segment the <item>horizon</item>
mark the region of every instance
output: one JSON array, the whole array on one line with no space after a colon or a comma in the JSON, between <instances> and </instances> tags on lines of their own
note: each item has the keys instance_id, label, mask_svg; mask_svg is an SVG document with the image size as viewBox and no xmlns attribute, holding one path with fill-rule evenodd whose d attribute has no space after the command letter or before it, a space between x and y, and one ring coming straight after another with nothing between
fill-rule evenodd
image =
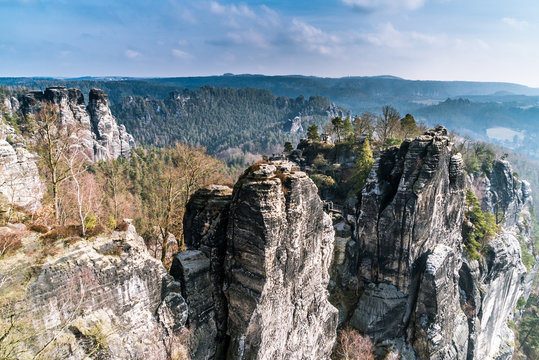
<instances>
[{"instance_id":1,"label":"horizon","mask_svg":"<svg viewBox=\"0 0 539 360\"><path fill-rule=\"evenodd\" d=\"M229 73L221 74L196 75L178 76L133 76L111 75L91 75L69 76L40 75L18 76L0 76L0 79L40 79L44 80L48 79L65 81L86 80L121 81L140 80L163 79L186 78L224 77L243 76L282 77L308 77L324 79L368 78L392 78L396 80L409 81L413 82L417 81L422 82L445 82L468 83L477 83L508 84L526 87L530 89L539 89L539 86L531 86L520 83L505 81L489 81L461 80L457 79L451 80L423 79L411 79L393 75L386 74L382 75L355 75L341 76L337 77L299 74L267 74L243 73L239 74Z\"/></svg>"},{"instance_id":2,"label":"horizon","mask_svg":"<svg viewBox=\"0 0 539 360\"><path fill-rule=\"evenodd\" d=\"M0 39L0 77L104 77L98 74L121 74L126 77L188 77L230 73L246 73L276 76L283 74L337 78L352 76L378 76L384 74L424 81L458 81L515 83L539 88L539 70L535 65L539 50L535 45L539 29L539 5L531 0L520 0L519 6L482 0L471 2L460 0L350 0L314 1L256 0L242 1L220 0L170 0L165 2L82 0L75 2L60 0L0 0L0 32L8 35Z\"/></svg>"}]
</instances>

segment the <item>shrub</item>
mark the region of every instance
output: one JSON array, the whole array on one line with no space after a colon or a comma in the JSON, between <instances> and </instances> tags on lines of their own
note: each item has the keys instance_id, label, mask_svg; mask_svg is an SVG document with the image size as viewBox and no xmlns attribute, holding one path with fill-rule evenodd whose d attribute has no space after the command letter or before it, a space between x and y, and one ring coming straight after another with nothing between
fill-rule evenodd
<instances>
[{"instance_id":1,"label":"shrub","mask_svg":"<svg viewBox=\"0 0 539 360\"><path fill-rule=\"evenodd\" d=\"M127 222L123 220L116 226L116 230L121 231L127 231L128 229L130 224Z\"/></svg>"},{"instance_id":2,"label":"shrub","mask_svg":"<svg viewBox=\"0 0 539 360\"><path fill-rule=\"evenodd\" d=\"M80 236L81 232L81 226L77 225L70 225L68 226L59 226L52 229L48 233L41 235L41 239L44 244L49 245L60 239L64 239L77 236Z\"/></svg>"},{"instance_id":3,"label":"shrub","mask_svg":"<svg viewBox=\"0 0 539 360\"><path fill-rule=\"evenodd\" d=\"M478 200L470 189L468 189L466 195L466 205L468 209L465 213L465 217L462 229L462 233L467 255L471 259L478 260L482 254L486 252L488 241L497 233L498 228L494 214L482 211Z\"/></svg>"},{"instance_id":4,"label":"shrub","mask_svg":"<svg viewBox=\"0 0 539 360\"><path fill-rule=\"evenodd\" d=\"M536 261L534 256L528 251L527 244L523 236L518 236L518 237L521 250L521 255L522 261L527 270L528 274L532 268L535 264Z\"/></svg>"},{"instance_id":5,"label":"shrub","mask_svg":"<svg viewBox=\"0 0 539 360\"><path fill-rule=\"evenodd\" d=\"M94 226L86 232L86 237L93 237L107 232L107 228L101 224L98 223L98 224Z\"/></svg>"},{"instance_id":6,"label":"shrub","mask_svg":"<svg viewBox=\"0 0 539 360\"><path fill-rule=\"evenodd\" d=\"M107 227L110 229L112 229L116 228L116 218L115 220L114 216L110 215L107 223Z\"/></svg>"},{"instance_id":7,"label":"shrub","mask_svg":"<svg viewBox=\"0 0 539 360\"><path fill-rule=\"evenodd\" d=\"M21 242L22 234L20 233L8 233L0 236L0 258L7 254L14 252L22 247L22 240Z\"/></svg>"},{"instance_id":8,"label":"shrub","mask_svg":"<svg viewBox=\"0 0 539 360\"><path fill-rule=\"evenodd\" d=\"M91 230L96 226L97 222L97 217L91 213L84 218L84 225L86 230Z\"/></svg>"},{"instance_id":9,"label":"shrub","mask_svg":"<svg viewBox=\"0 0 539 360\"><path fill-rule=\"evenodd\" d=\"M357 331L351 328L347 328L339 331L337 342L332 358L334 360L374 360L374 346L371 340L368 336L363 336Z\"/></svg>"},{"instance_id":10,"label":"shrub","mask_svg":"<svg viewBox=\"0 0 539 360\"><path fill-rule=\"evenodd\" d=\"M47 226L39 224L35 224L35 223L31 225L29 229L32 231L44 234L48 232L49 232L49 228Z\"/></svg>"},{"instance_id":11,"label":"shrub","mask_svg":"<svg viewBox=\"0 0 539 360\"><path fill-rule=\"evenodd\" d=\"M518 299L517 303L517 307L516 305L517 310L521 310L526 304L526 299L522 296Z\"/></svg>"}]
</instances>

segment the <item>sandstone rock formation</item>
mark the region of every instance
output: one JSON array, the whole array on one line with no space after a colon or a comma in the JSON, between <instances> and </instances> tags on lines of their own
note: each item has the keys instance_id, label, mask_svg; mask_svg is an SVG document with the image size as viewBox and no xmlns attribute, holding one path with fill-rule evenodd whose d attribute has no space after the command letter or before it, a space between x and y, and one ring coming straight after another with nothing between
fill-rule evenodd
<instances>
[{"instance_id":1,"label":"sandstone rock formation","mask_svg":"<svg viewBox=\"0 0 539 360\"><path fill-rule=\"evenodd\" d=\"M85 150L91 161L115 158L119 156L128 156L131 148L135 146L133 137L127 133L123 125L118 126L116 120L111 114L108 102L108 97L103 91L96 89L90 89L88 105L85 105L84 97L81 91L77 89L67 89L63 87L51 87L43 91L31 91L22 98L21 111L25 116L37 112L46 102L54 104L58 107L61 122L65 124L75 124L82 128L78 135L78 141Z\"/></svg>"},{"instance_id":2,"label":"sandstone rock formation","mask_svg":"<svg viewBox=\"0 0 539 360\"><path fill-rule=\"evenodd\" d=\"M32 341L25 342L27 347L20 354L34 353L43 348L42 358L59 359L151 359L160 360L169 358L172 346L183 329L187 318L187 306L180 293L180 285L168 275L163 265L148 254L142 239L131 225L127 231L99 237L90 241L82 240L64 250L56 249L64 253L51 257L43 264L32 269L35 275L25 291L24 308L18 313L26 313L26 317L31 323L32 330L28 330L27 336L32 336ZM0 273L7 269L0 268Z\"/></svg>"},{"instance_id":3,"label":"sandstone rock formation","mask_svg":"<svg viewBox=\"0 0 539 360\"><path fill-rule=\"evenodd\" d=\"M528 239L531 196L528 184L516 180L507 161L496 161L488 177L466 179L460 154L456 152L444 129L439 127L413 140L407 140L398 148L391 148L382 153L373 166L365 187L359 196L356 221L350 225L355 228L354 235L339 252L333 270L332 302L339 307L341 323L350 325L389 346L389 352L402 348L402 339L414 350L401 355L411 359L481 359L510 358L512 336L506 325L524 289L526 270L522 264L518 235ZM461 232L464 212L465 187L471 187L482 201L484 210L499 214L502 230L489 244L487 254L481 261L471 260L466 256Z\"/></svg>"},{"instance_id":4,"label":"sandstone rock formation","mask_svg":"<svg viewBox=\"0 0 539 360\"><path fill-rule=\"evenodd\" d=\"M191 249L177 256L171 271L182 283L188 304L197 303L196 309L191 308L187 322L210 329L209 336L202 340L213 350L228 344L227 359L328 359L336 337L337 311L328 301L329 268L333 249L333 231L330 218L324 212L315 186L305 173L293 170L290 163L256 164L244 173L236 185L232 195L226 187L212 187L198 192L192 197L185 217L186 243ZM196 348L192 351L197 359L225 358L218 351L202 352ZM222 283L215 282L224 265L224 295ZM201 284L208 284L202 292L190 291ZM214 298L213 306L199 297ZM229 339L222 336L225 325Z\"/></svg>"},{"instance_id":5,"label":"sandstone rock formation","mask_svg":"<svg viewBox=\"0 0 539 360\"><path fill-rule=\"evenodd\" d=\"M0 115L0 194L4 195L9 203L15 204L24 208L28 211L34 211L41 207L40 201L43 196L43 185L40 179L36 163L37 161L36 157L27 150L24 144L24 140L16 134L13 128L3 122Z\"/></svg>"}]
</instances>

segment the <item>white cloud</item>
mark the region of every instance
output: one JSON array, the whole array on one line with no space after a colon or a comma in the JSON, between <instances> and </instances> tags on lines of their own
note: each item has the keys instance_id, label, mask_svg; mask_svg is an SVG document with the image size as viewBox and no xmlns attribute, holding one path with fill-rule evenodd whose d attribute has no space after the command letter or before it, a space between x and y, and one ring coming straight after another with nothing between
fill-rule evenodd
<instances>
[{"instance_id":1,"label":"white cloud","mask_svg":"<svg viewBox=\"0 0 539 360\"><path fill-rule=\"evenodd\" d=\"M210 6L210 11L215 14L221 15L236 16L240 16L252 18L256 17L255 13L245 4L235 5L234 4L228 5L223 5L215 1L211 1Z\"/></svg>"},{"instance_id":2,"label":"white cloud","mask_svg":"<svg viewBox=\"0 0 539 360\"><path fill-rule=\"evenodd\" d=\"M139 57L141 54L139 52L129 49L128 49L124 51L125 56L129 57L127 58L133 59Z\"/></svg>"},{"instance_id":3,"label":"white cloud","mask_svg":"<svg viewBox=\"0 0 539 360\"><path fill-rule=\"evenodd\" d=\"M531 24L524 20L518 20L514 18L505 17L501 19L501 22L507 25L516 29L522 30L528 28Z\"/></svg>"},{"instance_id":4,"label":"white cloud","mask_svg":"<svg viewBox=\"0 0 539 360\"><path fill-rule=\"evenodd\" d=\"M418 44L434 46L443 45L446 39L443 37L420 33L413 31L406 32L397 30L390 22L379 25L377 31L373 33L363 34L359 35L360 39L377 46L382 46L392 48L404 48L411 47Z\"/></svg>"},{"instance_id":5,"label":"white cloud","mask_svg":"<svg viewBox=\"0 0 539 360\"><path fill-rule=\"evenodd\" d=\"M326 33L318 28L294 18L290 28L290 33L294 42L310 51L316 52L323 55L330 55L339 52L338 46L341 41L337 36Z\"/></svg>"},{"instance_id":6,"label":"white cloud","mask_svg":"<svg viewBox=\"0 0 539 360\"><path fill-rule=\"evenodd\" d=\"M186 52L179 49L172 49L172 55L176 57L185 60L192 59L193 57L192 55Z\"/></svg>"},{"instance_id":7,"label":"white cloud","mask_svg":"<svg viewBox=\"0 0 539 360\"><path fill-rule=\"evenodd\" d=\"M411 10L415 10L423 6L426 2L426 0L341 0L342 3L351 7L359 9L371 11L374 10L397 10L402 9Z\"/></svg>"}]
</instances>

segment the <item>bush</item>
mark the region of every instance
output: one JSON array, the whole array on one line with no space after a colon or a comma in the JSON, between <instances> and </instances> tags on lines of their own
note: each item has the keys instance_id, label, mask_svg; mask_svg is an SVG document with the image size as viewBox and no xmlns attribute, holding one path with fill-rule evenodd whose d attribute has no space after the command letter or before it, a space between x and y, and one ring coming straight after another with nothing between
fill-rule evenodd
<instances>
[{"instance_id":1,"label":"bush","mask_svg":"<svg viewBox=\"0 0 539 360\"><path fill-rule=\"evenodd\" d=\"M84 218L84 225L86 230L91 230L96 226L97 222L97 218L95 215L91 214L90 214Z\"/></svg>"},{"instance_id":2,"label":"bush","mask_svg":"<svg viewBox=\"0 0 539 360\"><path fill-rule=\"evenodd\" d=\"M52 229L48 233L41 235L41 239L44 245L49 245L60 239L64 239L72 237L76 237L80 236L81 232L81 226L75 225L71 225L67 226L59 226Z\"/></svg>"},{"instance_id":3,"label":"bush","mask_svg":"<svg viewBox=\"0 0 539 360\"><path fill-rule=\"evenodd\" d=\"M22 234L20 233L8 233L0 235L0 258L7 254L14 252L22 247L22 240L21 242Z\"/></svg>"},{"instance_id":4,"label":"bush","mask_svg":"<svg viewBox=\"0 0 539 360\"><path fill-rule=\"evenodd\" d=\"M462 233L467 255L470 259L477 260L486 253L488 241L497 233L498 228L494 214L482 211L478 200L470 189L468 189L466 195L466 205L468 209L465 213L465 217L462 229Z\"/></svg>"},{"instance_id":5,"label":"bush","mask_svg":"<svg viewBox=\"0 0 539 360\"><path fill-rule=\"evenodd\" d=\"M130 224L127 222L123 220L116 226L116 230L121 231L127 231L128 229Z\"/></svg>"},{"instance_id":6,"label":"bush","mask_svg":"<svg viewBox=\"0 0 539 360\"><path fill-rule=\"evenodd\" d=\"M43 234L47 233L50 230L47 226L39 224L32 224L29 229L32 231L37 232Z\"/></svg>"},{"instance_id":7,"label":"bush","mask_svg":"<svg viewBox=\"0 0 539 360\"><path fill-rule=\"evenodd\" d=\"M374 360L374 346L371 340L368 336L363 336L357 331L351 328L347 328L339 331L337 342L332 358L332 360Z\"/></svg>"},{"instance_id":8,"label":"bush","mask_svg":"<svg viewBox=\"0 0 539 360\"><path fill-rule=\"evenodd\" d=\"M527 270L528 274L535 264L536 261L534 256L528 251L527 244L523 236L518 236L518 237L521 250L521 255L522 261Z\"/></svg>"}]
</instances>

